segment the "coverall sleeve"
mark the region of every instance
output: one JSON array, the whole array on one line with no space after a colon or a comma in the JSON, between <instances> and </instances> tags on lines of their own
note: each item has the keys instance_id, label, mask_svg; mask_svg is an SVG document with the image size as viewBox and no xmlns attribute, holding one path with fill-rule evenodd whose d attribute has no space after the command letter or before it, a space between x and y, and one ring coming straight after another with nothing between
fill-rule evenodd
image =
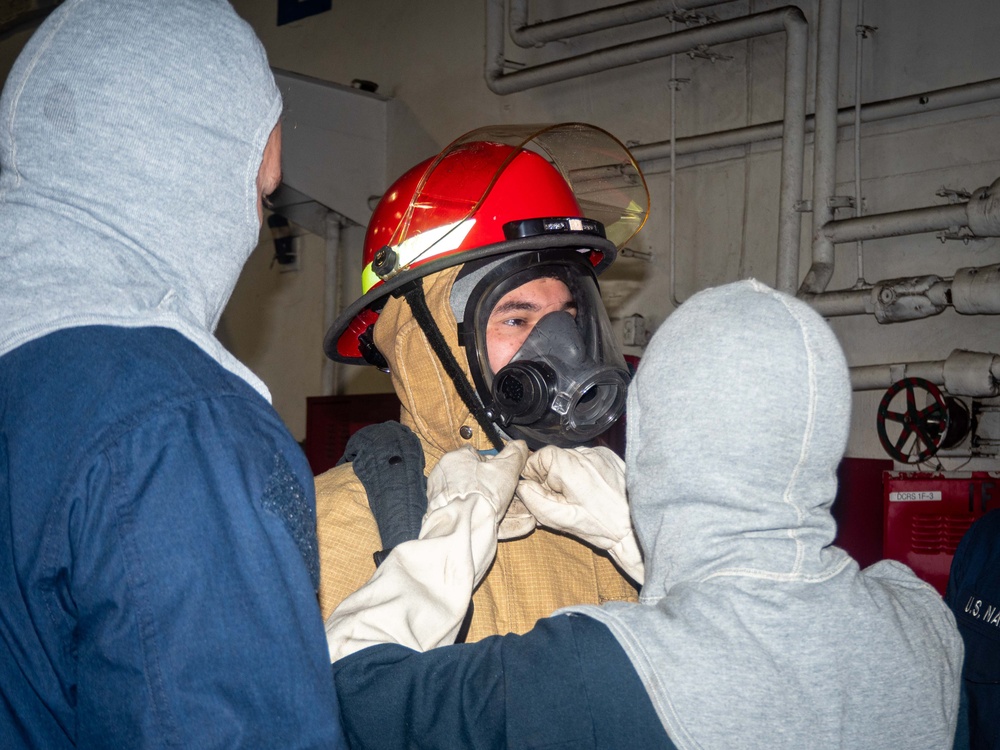
<instances>
[{"instance_id":1,"label":"coverall sleeve","mask_svg":"<svg viewBox=\"0 0 1000 750\"><path fill-rule=\"evenodd\" d=\"M1000 510L993 509L977 520L964 535L957 548L952 562L945 600L953 611L964 645L964 659L958 721L954 746L955 750L997 747L1000 742L1000 661L1000 586L1000 553L996 542L1000 537Z\"/></svg>"},{"instance_id":2,"label":"coverall sleeve","mask_svg":"<svg viewBox=\"0 0 1000 750\"><path fill-rule=\"evenodd\" d=\"M315 593L318 570L313 486L302 452L267 405L233 396L200 399L151 417L109 443L78 489L77 510L69 520L71 563L66 565L65 608L73 617L76 682L77 743L81 747L235 747L334 748L343 746L323 628Z\"/></svg>"},{"instance_id":3,"label":"coverall sleeve","mask_svg":"<svg viewBox=\"0 0 1000 750\"><path fill-rule=\"evenodd\" d=\"M526 635L494 636L475 643L447 646L420 653L395 644L377 645L355 653L333 664L345 732L352 748L420 747L425 748L675 748L660 723L639 678L621 647L604 625L581 615L561 615L539 621Z\"/></svg>"},{"instance_id":4,"label":"coverall sleeve","mask_svg":"<svg viewBox=\"0 0 1000 750\"><path fill-rule=\"evenodd\" d=\"M570 537L538 529L526 537L499 543L494 565L473 596L474 607L472 621L466 639L470 643L492 635L510 632L525 633L540 619L563 607L607 601L638 601L637 591L619 572L609 559ZM381 548L376 522L371 513L363 487L348 464L342 464L316 477L318 538L320 543L321 577L320 596L323 615L326 619L345 598L368 582L375 570L372 554Z\"/></svg>"}]
</instances>

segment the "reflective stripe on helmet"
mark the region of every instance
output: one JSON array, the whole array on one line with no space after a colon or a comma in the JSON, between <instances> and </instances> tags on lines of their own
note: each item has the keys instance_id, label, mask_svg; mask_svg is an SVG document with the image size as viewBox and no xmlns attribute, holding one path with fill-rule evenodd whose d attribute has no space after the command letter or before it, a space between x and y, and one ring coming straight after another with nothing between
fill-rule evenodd
<instances>
[{"instance_id":1,"label":"reflective stripe on helmet","mask_svg":"<svg viewBox=\"0 0 1000 750\"><path fill-rule=\"evenodd\" d=\"M476 223L475 217L437 227L409 237L393 248L397 255L397 263L392 273L386 275L386 279L403 270L417 260L427 260L458 250ZM373 269L373 262L369 262L362 271L362 294L366 293L383 280Z\"/></svg>"}]
</instances>

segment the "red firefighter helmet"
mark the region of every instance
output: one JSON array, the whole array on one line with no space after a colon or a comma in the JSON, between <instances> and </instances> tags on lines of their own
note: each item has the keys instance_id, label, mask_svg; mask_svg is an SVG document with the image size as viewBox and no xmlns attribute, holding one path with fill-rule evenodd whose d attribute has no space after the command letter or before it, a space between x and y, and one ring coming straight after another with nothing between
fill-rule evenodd
<instances>
[{"instance_id":1,"label":"red firefighter helmet","mask_svg":"<svg viewBox=\"0 0 1000 750\"><path fill-rule=\"evenodd\" d=\"M462 136L437 155L413 167L393 183L376 206L365 235L361 296L336 319L327 334L323 346L330 359L347 363L377 362L369 356L371 330L387 297L416 278L480 258L526 251L575 249L586 254L598 274L611 264L622 246L641 228L649 209L648 192L640 170L624 145L606 131L586 124L572 123L552 126L503 126L479 129Z\"/></svg>"}]
</instances>

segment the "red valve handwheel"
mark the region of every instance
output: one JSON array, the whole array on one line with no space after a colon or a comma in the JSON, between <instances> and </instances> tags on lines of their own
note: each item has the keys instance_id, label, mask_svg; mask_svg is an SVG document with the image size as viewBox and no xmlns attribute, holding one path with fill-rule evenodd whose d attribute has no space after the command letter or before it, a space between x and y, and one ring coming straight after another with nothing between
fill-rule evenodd
<instances>
[{"instance_id":1,"label":"red valve handwheel","mask_svg":"<svg viewBox=\"0 0 1000 750\"><path fill-rule=\"evenodd\" d=\"M913 464L923 462L938 452L947 434L949 425L949 413L945 400L937 386L922 378L911 377L896 382L887 390L880 403L877 416L877 430L880 441L886 453L898 462ZM896 397L905 392L905 410L893 410L892 403ZM899 432L893 440L889 435L888 425L899 425ZM921 399L927 406L918 406L918 395L921 391L925 397Z\"/></svg>"}]
</instances>

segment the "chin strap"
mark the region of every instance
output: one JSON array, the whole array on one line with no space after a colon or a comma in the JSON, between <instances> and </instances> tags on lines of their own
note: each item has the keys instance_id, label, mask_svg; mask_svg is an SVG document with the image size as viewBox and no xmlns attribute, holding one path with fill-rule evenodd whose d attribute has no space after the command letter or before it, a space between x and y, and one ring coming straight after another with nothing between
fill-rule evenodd
<instances>
[{"instance_id":1,"label":"chin strap","mask_svg":"<svg viewBox=\"0 0 1000 750\"><path fill-rule=\"evenodd\" d=\"M422 286L422 279L417 278L403 296L413 312L414 316L455 387L461 399L479 424L496 450L501 451L506 446L496 427L488 417L485 410L465 376L453 353L448 346L427 305Z\"/></svg>"}]
</instances>

